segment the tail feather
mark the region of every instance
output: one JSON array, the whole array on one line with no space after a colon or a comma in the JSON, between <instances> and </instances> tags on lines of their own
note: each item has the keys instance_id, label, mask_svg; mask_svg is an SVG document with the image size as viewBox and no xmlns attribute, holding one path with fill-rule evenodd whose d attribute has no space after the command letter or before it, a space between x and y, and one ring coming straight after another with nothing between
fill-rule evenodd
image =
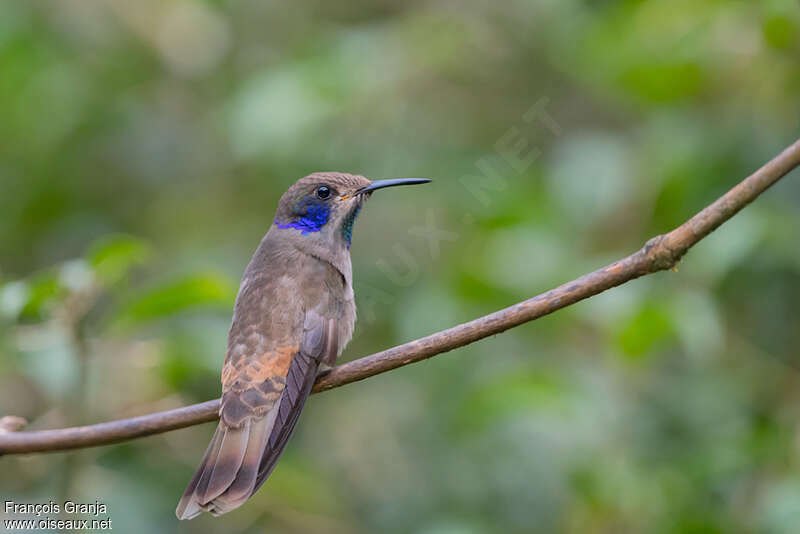
<instances>
[{"instance_id":1,"label":"tail feather","mask_svg":"<svg viewBox=\"0 0 800 534\"><path fill-rule=\"evenodd\" d=\"M234 509L244 503L254 492L259 466L267 444L267 438L274 425L277 410L273 409L266 417L259 420L253 424L250 437L241 467L234 480L224 492L211 501L209 511L214 515L220 515Z\"/></svg>"},{"instance_id":2,"label":"tail feather","mask_svg":"<svg viewBox=\"0 0 800 534\"><path fill-rule=\"evenodd\" d=\"M202 462L195 475L188 485L176 509L176 514L179 519L191 519L206 510L217 516L236 507L243 502L251 492L255 479L253 474L249 492L234 504L229 492L248 484L246 480L248 471L257 471L266 441L266 436L274 421L269 413L266 417L256 418L249 418L238 428L231 428L223 422L220 422Z\"/></svg>"},{"instance_id":3,"label":"tail feather","mask_svg":"<svg viewBox=\"0 0 800 534\"><path fill-rule=\"evenodd\" d=\"M250 434L251 420L247 418L239 428L232 428L222 423L219 428L224 428L223 438L206 486L202 494L198 492L198 496L202 497L202 502L209 502L224 493L236 479L243 462L249 439Z\"/></svg>"},{"instance_id":4,"label":"tail feather","mask_svg":"<svg viewBox=\"0 0 800 534\"><path fill-rule=\"evenodd\" d=\"M203 494L207 485L207 477L205 485L201 484L204 475L209 477L214 464L211 459L217 458L222 440L224 430L219 427L222 425L218 426L206 451L203 460L190 481L176 509L176 514L179 519L190 519L196 517L204 510L200 507L198 499L194 498L196 494Z\"/></svg>"}]
</instances>

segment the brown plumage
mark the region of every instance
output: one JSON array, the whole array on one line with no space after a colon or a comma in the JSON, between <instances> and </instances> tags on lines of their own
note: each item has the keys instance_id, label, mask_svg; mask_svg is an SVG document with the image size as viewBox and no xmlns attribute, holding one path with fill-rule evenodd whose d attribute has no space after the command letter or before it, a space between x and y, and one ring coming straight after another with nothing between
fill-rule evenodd
<instances>
[{"instance_id":1,"label":"brown plumage","mask_svg":"<svg viewBox=\"0 0 800 534\"><path fill-rule=\"evenodd\" d=\"M361 176L338 173L315 173L300 180L281 197L274 223L260 244L245 271L236 301L222 373L222 399L219 424L199 468L187 487L175 513L181 519L191 519L205 510L216 516L230 511L244 503L270 475L291 434L321 365L332 366L352 335L356 316L349 249L352 225L364 200L377 188L406 183L421 183L427 180L372 182Z\"/></svg>"}]
</instances>

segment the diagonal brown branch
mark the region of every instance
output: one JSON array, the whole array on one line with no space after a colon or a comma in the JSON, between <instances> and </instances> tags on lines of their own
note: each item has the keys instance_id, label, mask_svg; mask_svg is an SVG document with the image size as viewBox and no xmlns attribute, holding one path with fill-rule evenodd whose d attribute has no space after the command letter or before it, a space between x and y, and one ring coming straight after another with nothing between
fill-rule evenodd
<instances>
[{"instance_id":1,"label":"diagonal brown branch","mask_svg":"<svg viewBox=\"0 0 800 534\"><path fill-rule=\"evenodd\" d=\"M341 365L318 377L313 392L320 392L357 381L455 349L538 318L641 276L672 268L689 249L755 199L768 188L800 164L800 139L750 176L673 231L650 239L640 250L625 258L533 298L474 320L408 343ZM12 454L55 451L109 444L186 427L218 419L219 399L168 411L88 426L42 431L0 433L0 454Z\"/></svg>"}]
</instances>

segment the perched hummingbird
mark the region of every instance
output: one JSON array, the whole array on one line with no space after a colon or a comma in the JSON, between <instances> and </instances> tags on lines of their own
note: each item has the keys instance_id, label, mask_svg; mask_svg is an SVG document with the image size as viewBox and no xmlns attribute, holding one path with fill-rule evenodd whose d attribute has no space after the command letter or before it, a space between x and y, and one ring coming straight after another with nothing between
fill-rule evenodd
<instances>
[{"instance_id":1,"label":"perched hummingbird","mask_svg":"<svg viewBox=\"0 0 800 534\"><path fill-rule=\"evenodd\" d=\"M222 395L219 424L200 466L188 485L177 507L178 519L191 519L205 510L216 516L229 512L242 504L261 486L272 471L292 432L321 367L332 366L352 336L356 316L350 254L353 225L365 201L376 190L393 186L427 183L427 179L402 179L371 181L362 176L328 172L312 174L299 180L281 197L273 224L259 245L244 273L236 300L221 377Z\"/></svg>"}]
</instances>

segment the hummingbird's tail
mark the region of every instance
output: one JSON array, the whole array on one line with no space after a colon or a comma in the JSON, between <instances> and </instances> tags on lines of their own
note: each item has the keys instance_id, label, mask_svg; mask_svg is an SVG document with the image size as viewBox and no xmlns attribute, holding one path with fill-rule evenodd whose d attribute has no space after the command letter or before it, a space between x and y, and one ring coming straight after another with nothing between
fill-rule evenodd
<instances>
[{"instance_id":1,"label":"hummingbird's tail","mask_svg":"<svg viewBox=\"0 0 800 534\"><path fill-rule=\"evenodd\" d=\"M232 428L223 422L219 423L213 438L196 473L188 485L176 509L176 514L179 519L191 519L205 510L216 516L238 507L254 492L258 471L269 433L273 426L277 409L273 409L267 416L260 418L249 418L238 428Z\"/></svg>"},{"instance_id":2,"label":"hummingbird's tail","mask_svg":"<svg viewBox=\"0 0 800 534\"><path fill-rule=\"evenodd\" d=\"M293 360L287 376L287 387L274 405L265 415L259 416L254 414L246 416L237 427L225 422L225 416L221 419L213 438L197 471L189 483L176 509L178 519L190 519L205 511L217 516L233 510L245 502L263 483L271 473L295 426L305 402L310 394L319 363L300 352Z\"/></svg>"}]
</instances>

